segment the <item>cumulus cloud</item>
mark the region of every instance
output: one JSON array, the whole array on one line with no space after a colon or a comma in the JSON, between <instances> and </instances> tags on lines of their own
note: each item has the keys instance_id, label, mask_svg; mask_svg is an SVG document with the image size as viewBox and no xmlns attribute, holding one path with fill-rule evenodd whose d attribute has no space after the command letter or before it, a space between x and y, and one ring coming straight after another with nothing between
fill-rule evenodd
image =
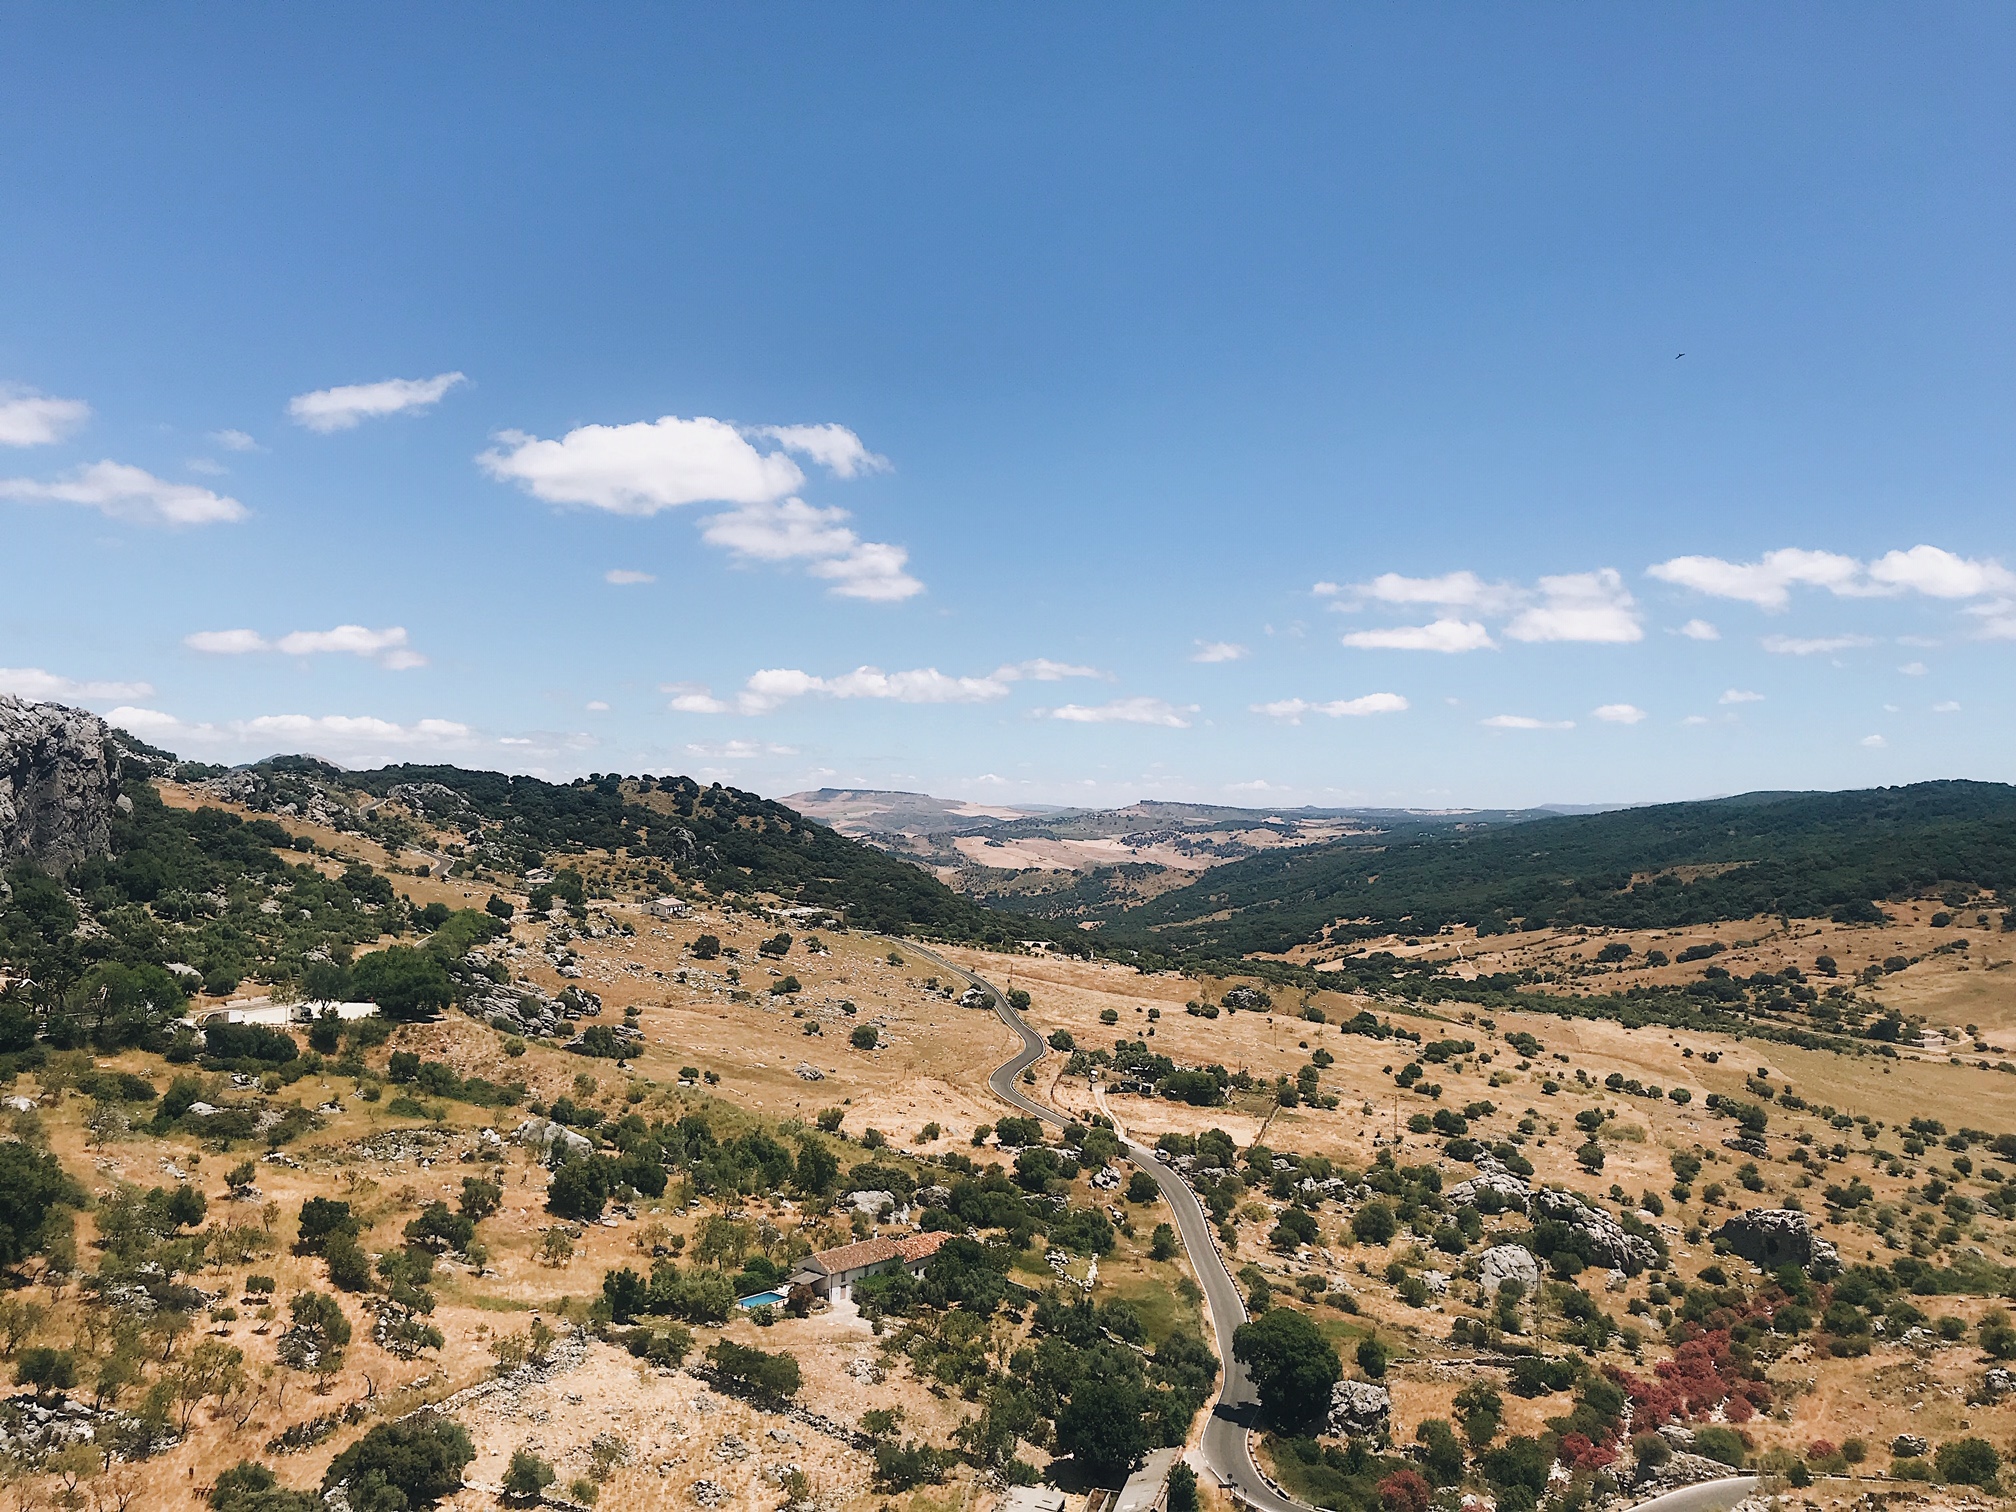
<instances>
[{"instance_id":1,"label":"cumulus cloud","mask_svg":"<svg viewBox=\"0 0 2016 1512\"><path fill-rule=\"evenodd\" d=\"M255 439L245 431L236 429L224 429L209 433L209 439L222 449L234 452L252 452L260 449Z\"/></svg>"},{"instance_id":2,"label":"cumulus cloud","mask_svg":"<svg viewBox=\"0 0 2016 1512\"><path fill-rule=\"evenodd\" d=\"M1853 634L1807 638L1778 635L1764 637L1760 643L1767 652L1783 655L1804 656L1833 653L1843 650L1871 646L1875 643L1871 637Z\"/></svg>"},{"instance_id":3,"label":"cumulus cloud","mask_svg":"<svg viewBox=\"0 0 2016 1512\"><path fill-rule=\"evenodd\" d=\"M847 523L850 513L837 507L812 505L796 495L808 480L791 455L805 456L843 479L888 467L847 428L833 424L739 428L711 417L664 416L655 421L579 427L552 441L509 430L476 460L493 478L517 484L548 503L596 508L637 518L700 502L735 506L702 522L702 538L746 561L803 563L808 574L829 582L836 595L876 601L900 601L923 591L923 584L907 571L908 552L900 546L863 540ZM774 441L778 450L762 451L750 438Z\"/></svg>"},{"instance_id":4,"label":"cumulus cloud","mask_svg":"<svg viewBox=\"0 0 2016 1512\"><path fill-rule=\"evenodd\" d=\"M1197 705L1179 707L1157 698L1141 696L1117 700L1094 706L1071 704L1041 712L1054 719L1078 723L1124 723L1187 729L1191 723L1187 716L1197 712Z\"/></svg>"},{"instance_id":5,"label":"cumulus cloud","mask_svg":"<svg viewBox=\"0 0 2016 1512\"><path fill-rule=\"evenodd\" d=\"M1297 725L1306 715L1321 715L1332 718L1368 716L1406 711L1410 706L1408 700L1402 695L1381 692L1346 700L1315 702L1294 698L1252 705L1250 711Z\"/></svg>"},{"instance_id":6,"label":"cumulus cloud","mask_svg":"<svg viewBox=\"0 0 2016 1512\"><path fill-rule=\"evenodd\" d=\"M32 502L55 502L96 509L107 516L139 524L179 527L236 522L246 518L248 510L234 499L194 485L170 483L134 466L104 460L74 469L54 483L22 478L0 480L0 497Z\"/></svg>"},{"instance_id":7,"label":"cumulus cloud","mask_svg":"<svg viewBox=\"0 0 2016 1512\"><path fill-rule=\"evenodd\" d=\"M288 414L297 423L313 431L326 434L353 428L364 420L430 408L467 377L461 372L446 372L427 379L391 379L370 383L340 386L294 396L288 403Z\"/></svg>"},{"instance_id":8,"label":"cumulus cloud","mask_svg":"<svg viewBox=\"0 0 2016 1512\"><path fill-rule=\"evenodd\" d=\"M1514 583L1488 581L1469 569L1426 578L1387 573L1344 589L1333 583L1316 584L1318 595L1335 598L1332 609L1358 613L1369 607L1428 606L1445 612L1429 624L1349 632L1342 638L1345 645L1368 649L1430 650L1452 653L1495 647L1484 619L1500 619L1506 637L1523 642L1631 643L1642 638L1643 630L1634 600L1616 569L1605 568L1590 572L1542 576L1530 587Z\"/></svg>"},{"instance_id":9,"label":"cumulus cloud","mask_svg":"<svg viewBox=\"0 0 2016 1512\"><path fill-rule=\"evenodd\" d=\"M1792 548L1770 551L1754 562L1732 562L1718 557L1697 555L1677 557L1647 568L1649 576L1708 595L1747 602L1773 612L1787 607L1793 587L1820 588L1842 597L1879 597L1914 592L1937 598L1960 599L2016 589L2016 576L1992 559L1969 559L1923 543L1906 550L1893 550L1868 563L1840 553Z\"/></svg>"},{"instance_id":10,"label":"cumulus cloud","mask_svg":"<svg viewBox=\"0 0 2016 1512\"><path fill-rule=\"evenodd\" d=\"M655 574L643 571L630 569L612 569L604 574L604 581L617 586L647 584L657 581Z\"/></svg>"},{"instance_id":11,"label":"cumulus cloud","mask_svg":"<svg viewBox=\"0 0 2016 1512\"><path fill-rule=\"evenodd\" d=\"M1689 620L1679 628L1678 633L1684 637L1698 641L1715 641L1720 639L1720 633L1716 626L1706 620L1695 618Z\"/></svg>"},{"instance_id":12,"label":"cumulus cloud","mask_svg":"<svg viewBox=\"0 0 2016 1512\"><path fill-rule=\"evenodd\" d=\"M428 717L406 725L370 716L276 714L220 723L190 722L162 710L120 705L105 714L110 723L173 748L180 746L256 748L264 753L319 754L335 759L355 753L374 758L386 750L449 750L470 745L476 734L467 724Z\"/></svg>"},{"instance_id":13,"label":"cumulus cloud","mask_svg":"<svg viewBox=\"0 0 2016 1512\"><path fill-rule=\"evenodd\" d=\"M1901 674L1909 676L1924 676L1928 674L1929 669L1924 662L1914 661L1899 666L1898 670Z\"/></svg>"},{"instance_id":14,"label":"cumulus cloud","mask_svg":"<svg viewBox=\"0 0 2016 1512\"><path fill-rule=\"evenodd\" d=\"M1444 617L1425 625L1350 632L1341 637L1342 644L1356 648L1428 651L1452 654L1496 647L1489 633L1481 623Z\"/></svg>"},{"instance_id":15,"label":"cumulus cloud","mask_svg":"<svg viewBox=\"0 0 2016 1512\"><path fill-rule=\"evenodd\" d=\"M1504 629L1509 638L1529 642L1579 642L1619 644L1640 641L1643 633L1631 595L1625 590L1620 573L1606 568L1594 572L1541 577L1536 584L1541 601L1520 611Z\"/></svg>"},{"instance_id":16,"label":"cumulus cloud","mask_svg":"<svg viewBox=\"0 0 2016 1512\"><path fill-rule=\"evenodd\" d=\"M1958 712L1962 706L1956 701L1949 700L1936 703L1932 706L1932 713L1947 713Z\"/></svg>"},{"instance_id":17,"label":"cumulus cloud","mask_svg":"<svg viewBox=\"0 0 2016 1512\"><path fill-rule=\"evenodd\" d=\"M1758 692L1732 688L1725 691L1717 701L1723 705L1731 705L1762 702L1766 696Z\"/></svg>"},{"instance_id":18,"label":"cumulus cloud","mask_svg":"<svg viewBox=\"0 0 2016 1512\"><path fill-rule=\"evenodd\" d=\"M287 655L347 654L373 659L389 670L403 670L425 665L427 658L410 647L407 630L398 626L375 630L362 626L345 624L328 630L294 631L271 641L254 629L238 629L196 632L184 638L184 644L192 650L211 655L241 655L274 652Z\"/></svg>"},{"instance_id":19,"label":"cumulus cloud","mask_svg":"<svg viewBox=\"0 0 2016 1512\"><path fill-rule=\"evenodd\" d=\"M788 452L808 457L838 477L848 480L865 473L891 470L888 459L869 451L854 432L839 424L752 427L748 433L776 441Z\"/></svg>"},{"instance_id":20,"label":"cumulus cloud","mask_svg":"<svg viewBox=\"0 0 2016 1512\"><path fill-rule=\"evenodd\" d=\"M44 396L29 390L0 385L0 446L28 447L58 443L80 428L90 418L91 408L85 401Z\"/></svg>"},{"instance_id":21,"label":"cumulus cloud","mask_svg":"<svg viewBox=\"0 0 2016 1512\"><path fill-rule=\"evenodd\" d=\"M9 695L32 701L94 700L112 700L148 697L155 691L151 685L142 681L114 681L78 680L52 673L40 668L0 668L0 695Z\"/></svg>"},{"instance_id":22,"label":"cumulus cloud","mask_svg":"<svg viewBox=\"0 0 2016 1512\"><path fill-rule=\"evenodd\" d=\"M1630 725L1640 722L1648 717L1646 711L1628 703L1614 703L1600 706L1593 711L1593 716L1600 721Z\"/></svg>"},{"instance_id":23,"label":"cumulus cloud","mask_svg":"<svg viewBox=\"0 0 2016 1512\"><path fill-rule=\"evenodd\" d=\"M1480 723L1489 728L1513 730L1564 730L1574 728L1575 722L1571 720L1547 721L1527 716L1506 714L1485 717Z\"/></svg>"},{"instance_id":24,"label":"cumulus cloud","mask_svg":"<svg viewBox=\"0 0 2016 1512\"><path fill-rule=\"evenodd\" d=\"M1198 641L1196 650L1189 659L1194 663L1211 664L1227 663L1244 659L1250 654L1249 649L1242 644L1227 642L1210 642Z\"/></svg>"},{"instance_id":25,"label":"cumulus cloud","mask_svg":"<svg viewBox=\"0 0 2016 1512\"><path fill-rule=\"evenodd\" d=\"M768 713L794 699L811 696L841 699L873 699L915 704L984 703L1007 697L1012 685L1022 681L1054 682L1068 678L1095 678L1102 675L1096 668L1039 659L1004 665L983 676L951 676L931 667L891 672L867 665L835 677L823 677L798 669L762 669L751 675L733 699L718 698L704 685L685 683L663 684L660 690L674 695L669 707L676 712L713 715L733 713L756 715Z\"/></svg>"},{"instance_id":26,"label":"cumulus cloud","mask_svg":"<svg viewBox=\"0 0 2016 1512\"><path fill-rule=\"evenodd\" d=\"M742 560L772 562L804 560L809 574L832 582L835 594L879 601L899 601L923 591L924 585L906 571L908 554L904 547L865 541L843 523L851 516L844 508L812 506L795 496L780 501L749 504L702 521L702 537L710 544L723 547Z\"/></svg>"},{"instance_id":27,"label":"cumulus cloud","mask_svg":"<svg viewBox=\"0 0 2016 1512\"><path fill-rule=\"evenodd\" d=\"M1869 748L1882 748L1888 743L1881 734L1872 734L1862 738L1860 745Z\"/></svg>"}]
</instances>

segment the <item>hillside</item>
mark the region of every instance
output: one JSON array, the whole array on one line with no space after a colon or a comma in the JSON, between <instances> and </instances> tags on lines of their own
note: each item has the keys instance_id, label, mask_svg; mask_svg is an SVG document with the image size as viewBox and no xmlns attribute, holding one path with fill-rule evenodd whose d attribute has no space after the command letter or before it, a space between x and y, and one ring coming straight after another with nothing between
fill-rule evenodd
<instances>
[{"instance_id":1,"label":"hillside","mask_svg":"<svg viewBox=\"0 0 2016 1512\"><path fill-rule=\"evenodd\" d=\"M1199 948L1223 955L1284 951L1326 937L1337 944L1394 933L1431 934L1448 924L1467 925L1486 935L1520 922L1625 929L1676 926L1772 915L1874 919L1876 903L1948 887L1999 893L2016 886L2016 787L1958 781L1835 794L1770 794L1533 820L1512 828L1406 837L1368 835L1240 860L1132 910L1106 915L1109 931L1153 935L1166 948Z\"/></svg>"}]
</instances>

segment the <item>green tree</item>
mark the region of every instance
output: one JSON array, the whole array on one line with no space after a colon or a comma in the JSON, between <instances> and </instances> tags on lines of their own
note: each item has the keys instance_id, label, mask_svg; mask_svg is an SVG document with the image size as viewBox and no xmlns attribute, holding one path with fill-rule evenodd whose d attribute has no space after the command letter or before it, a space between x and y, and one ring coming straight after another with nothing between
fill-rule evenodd
<instances>
[{"instance_id":1,"label":"green tree","mask_svg":"<svg viewBox=\"0 0 2016 1512\"><path fill-rule=\"evenodd\" d=\"M1179 1245L1174 1228L1166 1223L1158 1223L1151 1234L1150 1258L1157 1261L1166 1261L1174 1258L1179 1252Z\"/></svg>"},{"instance_id":2,"label":"green tree","mask_svg":"<svg viewBox=\"0 0 2016 1512\"><path fill-rule=\"evenodd\" d=\"M245 1461L225 1471L217 1477L210 1494L210 1505L214 1512L323 1512L325 1504L318 1495L282 1487L273 1471L260 1463Z\"/></svg>"},{"instance_id":3,"label":"green tree","mask_svg":"<svg viewBox=\"0 0 2016 1512\"><path fill-rule=\"evenodd\" d=\"M1351 1230L1354 1237L1361 1242L1374 1245L1384 1245L1391 1242L1398 1231L1398 1218L1393 1208L1387 1203L1376 1201L1361 1206L1351 1219Z\"/></svg>"},{"instance_id":4,"label":"green tree","mask_svg":"<svg viewBox=\"0 0 2016 1512\"><path fill-rule=\"evenodd\" d=\"M322 1483L325 1494L344 1486L352 1512L402 1512L434 1505L441 1497L461 1487L463 1471L476 1454L468 1432L451 1419L430 1413L379 1424L332 1461Z\"/></svg>"},{"instance_id":5,"label":"green tree","mask_svg":"<svg viewBox=\"0 0 2016 1512\"><path fill-rule=\"evenodd\" d=\"M821 1196L831 1191L839 1173L838 1159L824 1141L807 1137L800 1140L795 1167L794 1184L803 1196ZM820 1116L821 1127L825 1126L823 1112Z\"/></svg>"},{"instance_id":6,"label":"green tree","mask_svg":"<svg viewBox=\"0 0 2016 1512\"><path fill-rule=\"evenodd\" d=\"M388 1018L404 1020L424 1019L447 1007L453 996L453 984L442 962L429 950L396 945L360 957L351 968L351 990L363 999L376 1003Z\"/></svg>"},{"instance_id":7,"label":"green tree","mask_svg":"<svg viewBox=\"0 0 2016 1512\"><path fill-rule=\"evenodd\" d=\"M553 1467L528 1448L522 1446L513 1452L503 1482L506 1493L512 1496L527 1499L535 1498L555 1481L556 1473Z\"/></svg>"},{"instance_id":8,"label":"green tree","mask_svg":"<svg viewBox=\"0 0 2016 1512\"><path fill-rule=\"evenodd\" d=\"M1390 1362L1390 1352L1385 1344L1374 1334L1369 1334L1359 1342L1356 1351L1357 1363L1368 1379L1377 1380L1384 1378Z\"/></svg>"},{"instance_id":9,"label":"green tree","mask_svg":"<svg viewBox=\"0 0 2016 1512\"><path fill-rule=\"evenodd\" d=\"M1970 1436L1941 1444L1934 1457L1934 1466L1939 1479L1949 1483L1975 1486L1991 1490L1996 1489L2000 1463L1997 1451L1984 1439Z\"/></svg>"},{"instance_id":10,"label":"green tree","mask_svg":"<svg viewBox=\"0 0 2016 1512\"><path fill-rule=\"evenodd\" d=\"M1306 1317L1290 1308L1277 1308L1235 1330L1232 1355L1246 1366L1260 1396L1262 1414L1280 1431L1300 1436L1317 1430L1328 1411L1331 1389L1343 1372L1336 1352Z\"/></svg>"},{"instance_id":11,"label":"green tree","mask_svg":"<svg viewBox=\"0 0 2016 1512\"><path fill-rule=\"evenodd\" d=\"M42 1248L46 1239L45 1225L58 1205L81 1205L84 1196L53 1155L40 1153L21 1141L0 1141L0 1266L13 1266Z\"/></svg>"}]
</instances>

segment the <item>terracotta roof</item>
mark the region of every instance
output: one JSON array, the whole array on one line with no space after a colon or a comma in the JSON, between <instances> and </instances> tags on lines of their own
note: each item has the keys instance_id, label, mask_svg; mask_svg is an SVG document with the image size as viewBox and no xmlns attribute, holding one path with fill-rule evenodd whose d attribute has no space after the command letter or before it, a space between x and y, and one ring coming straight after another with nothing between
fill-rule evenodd
<instances>
[{"instance_id":1,"label":"terracotta roof","mask_svg":"<svg viewBox=\"0 0 2016 1512\"><path fill-rule=\"evenodd\" d=\"M850 1270L895 1259L900 1254L896 1240L885 1238L875 1238L816 1253L810 1257L808 1263L817 1266L829 1274Z\"/></svg>"},{"instance_id":2,"label":"terracotta roof","mask_svg":"<svg viewBox=\"0 0 2016 1512\"><path fill-rule=\"evenodd\" d=\"M902 1239L876 1238L817 1253L809 1257L807 1263L816 1266L829 1275L895 1260L910 1264L933 1256L951 1235L940 1232L913 1235Z\"/></svg>"},{"instance_id":3,"label":"terracotta roof","mask_svg":"<svg viewBox=\"0 0 2016 1512\"><path fill-rule=\"evenodd\" d=\"M950 1237L949 1233L940 1231L917 1234L896 1242L901 1258L909 1263L928 1258L935 1254Z\"/></svg>"}]
</instances>

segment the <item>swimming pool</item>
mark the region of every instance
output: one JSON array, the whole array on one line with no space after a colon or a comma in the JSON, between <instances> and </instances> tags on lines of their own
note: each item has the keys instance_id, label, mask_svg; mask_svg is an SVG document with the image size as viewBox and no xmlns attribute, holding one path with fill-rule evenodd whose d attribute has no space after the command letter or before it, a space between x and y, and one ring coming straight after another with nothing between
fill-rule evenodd
<instances>
[{"instance_id":1,"label":"swimming pool","mask_svg":"<svg viewBox=\"0 0 2016 1512\"><path fill-rule=\"evenodd\" d=\"M786 1293L775 1290L770 1290L738 1299L737 1306L747 1309L768 1305L780 1305L787 1301Z\"/></svg>"}]
</instances>

